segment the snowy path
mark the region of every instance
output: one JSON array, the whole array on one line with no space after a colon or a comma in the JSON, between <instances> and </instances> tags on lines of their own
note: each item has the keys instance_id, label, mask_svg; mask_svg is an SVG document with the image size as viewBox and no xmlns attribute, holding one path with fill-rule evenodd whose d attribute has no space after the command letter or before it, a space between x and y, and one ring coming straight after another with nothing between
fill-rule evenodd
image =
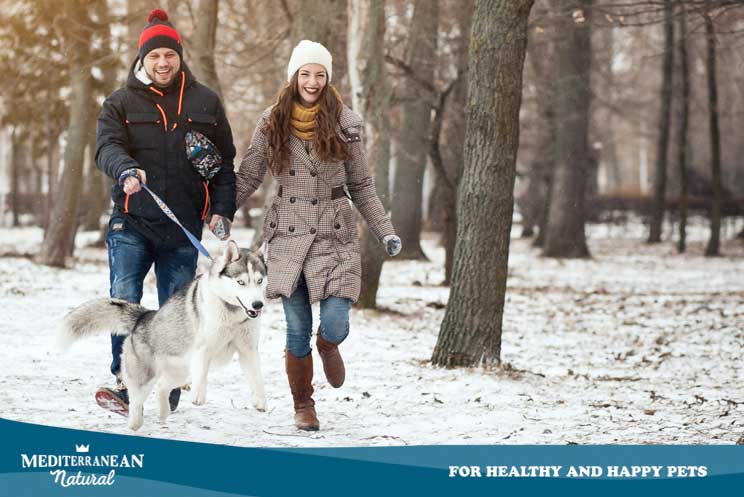
<instances>
[{"instance_id":1,"label":"snowy path","mask_svg":"<svg viewBox=\"0 0 744 497\"><path fill-rule=\"evenodd\" d=\"M387 262L379 295L383 312L352 310L352 333L341 348L348 367L346 386L337 391L323 384L320 362L316 361L316 400L322 430L314 434L302 434L292 428L291 401L283 369L283 318L279 302L268 305L261 346L269 409L265 414L251 408L248 388L236 361L210 373L207 405L193 406L188 393L166 426L158 424L154 396L145 405L145 424L137 435L243 446L307 447L421 444L734 443L744 435L744 373L741 356L744 349L744 246L739 242L725 242L726 257L709 260L701 256L704 244L693 237L689 255L678 256L669 242L653 248L637 241L638 232L593 226L589 245L595 259L587 261L544 260L525 240L513 239L502 354L504 369L497 371L436 369L428 364L449 292L441 286L443 251L430 239L424 245L433 262ZM107 295L108 277L104 249L80 248L74 271L35 266L28 258L1 255L34 252L42 239L40 229L0 229L0 365L0 417L56 426L129 434L124 418L103 411L92 401L95 387L111 382L109 340L106 335L79 343L63 356L50 347L56 324L69 309L86 300ZM156 307L154 279L147 279L144 305ZM238 230L237 241L250 240L250 231ZM215 251L219 245L208 235L208 248ZM83 233L80 244L95 235Z\"/></svg>"}]
</instances>

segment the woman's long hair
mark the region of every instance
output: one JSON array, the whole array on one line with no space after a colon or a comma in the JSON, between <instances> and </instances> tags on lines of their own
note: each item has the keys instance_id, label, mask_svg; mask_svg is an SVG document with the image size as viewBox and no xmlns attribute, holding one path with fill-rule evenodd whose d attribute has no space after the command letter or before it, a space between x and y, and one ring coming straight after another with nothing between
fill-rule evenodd
<instances>
[{"instance_id":1,"label":"woman's long hair","mask_svg":"<svg viewBox=\"0 0 744 497\"><path fill-rule=\"evenodd\" d=\"M269 165L272 174L279 176L288 167L290 154L289 147L292 109L295 102L301 102L298 86L298 72L295 72L288 84L281 89L263 131L267 135L272 153ZM342 104L328 82L321 92L318 100L320 107L316 117L315 134L313 141L314 148L323 162L348 161L351 157L346 145L336 133L336 127L343 108Z\"/></svg>"}]
</instances>

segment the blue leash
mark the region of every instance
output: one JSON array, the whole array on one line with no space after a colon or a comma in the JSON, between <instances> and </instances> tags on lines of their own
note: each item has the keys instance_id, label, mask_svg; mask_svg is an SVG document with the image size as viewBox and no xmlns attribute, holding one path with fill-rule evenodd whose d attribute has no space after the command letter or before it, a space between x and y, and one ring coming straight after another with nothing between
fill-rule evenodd
<instances>
[{"instance_id":1,"label":"blue leash","mask_svg":"<svg viewBox=\"0 0 744 497\"><path fill-rule=\"evenodd\" d=\"M140 182L141 187L145 189L151 196L163 213L181 228L184 233L195 248L207 258L212 261L213 259L207 250L193 234L185 228L165 202L146 185L142 182L134 169L129 169L123 173L119 178L119 184L123 183L124 179L131 176L137 177Z\"/></svg>"}]
</instances>

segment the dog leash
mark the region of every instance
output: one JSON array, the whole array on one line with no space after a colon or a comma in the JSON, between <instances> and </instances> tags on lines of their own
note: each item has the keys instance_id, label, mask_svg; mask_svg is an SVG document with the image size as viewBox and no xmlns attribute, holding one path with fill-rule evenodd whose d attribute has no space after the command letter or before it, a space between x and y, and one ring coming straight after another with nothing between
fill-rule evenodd
<instances>
[{"instance_id":1,"label":"dog leash","mask_svg":"<svg viewBox=\"0 0 744 497\"><path fill-rule=\"evenodd\" d=\"M191 232L185 228L165 202L146 185L141 180L135 169L128 169L121 174L119 178L119 184L121 185L127 177L136 177L140 182L141 187L145 189L150 195L164 214L181 228L184 233L195 248L207 258L211 261L213 261L213 259L207 250Z\"/></svg>"}]
</instances>

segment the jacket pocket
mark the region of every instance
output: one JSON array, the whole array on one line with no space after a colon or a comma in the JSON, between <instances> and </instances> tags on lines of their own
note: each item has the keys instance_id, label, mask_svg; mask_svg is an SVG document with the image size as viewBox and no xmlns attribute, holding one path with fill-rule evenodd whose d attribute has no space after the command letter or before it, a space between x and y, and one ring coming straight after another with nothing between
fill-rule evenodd
<instances>
[{"instance_id":1,"label":"jacket pocket","mask_svg":"<svg viewBox=\"0 0 744 497\"><path fill-rule=\"evenodd\" d=\"M206 124L214 126L217 126L216 117L210 114L202 113L189 113L187 121L191 123Z\"/></svg>"},{"instance_id":2,"label":"jacket pocket","mask_svg":"<svg viewBox=\"0 0 744 497\"><path fill-rule=\"evenodd\" d=\"M334 218L334 227L335 239L342 244L348 244L352 239L353 235L353 231L352 227L353 223L353 216L347 205L347 209L341 208L337 209ZM343 211L348 210L348 216L346 212Z\"/></svg>"},{"instance_id":3,"label":"jacket pocket","mask_svg":"<svg viewBox=\"0 0 744 497\"><path fill-rule=\"evenodd\" d=\"M210 141L214 142L215 136L215 131L217 124L216 116L205 113L192 113L187 114L186 120L190 129L197 131L205 135Z\"/></svg>"},{"instance_id":4,"label":"jacket pocket","mask_svg":"<svg viewBox=\"0 0 744 497\"><path fill-rule=\"evenodd\" d=\"M163 126L162 117L157 113L151 113L127 113L125 122L127 126L129 138L129 145L131 150L146 149L152 149L156 148L156 140L159 135L158 128Z\"/></svg>"}]
</instances>

